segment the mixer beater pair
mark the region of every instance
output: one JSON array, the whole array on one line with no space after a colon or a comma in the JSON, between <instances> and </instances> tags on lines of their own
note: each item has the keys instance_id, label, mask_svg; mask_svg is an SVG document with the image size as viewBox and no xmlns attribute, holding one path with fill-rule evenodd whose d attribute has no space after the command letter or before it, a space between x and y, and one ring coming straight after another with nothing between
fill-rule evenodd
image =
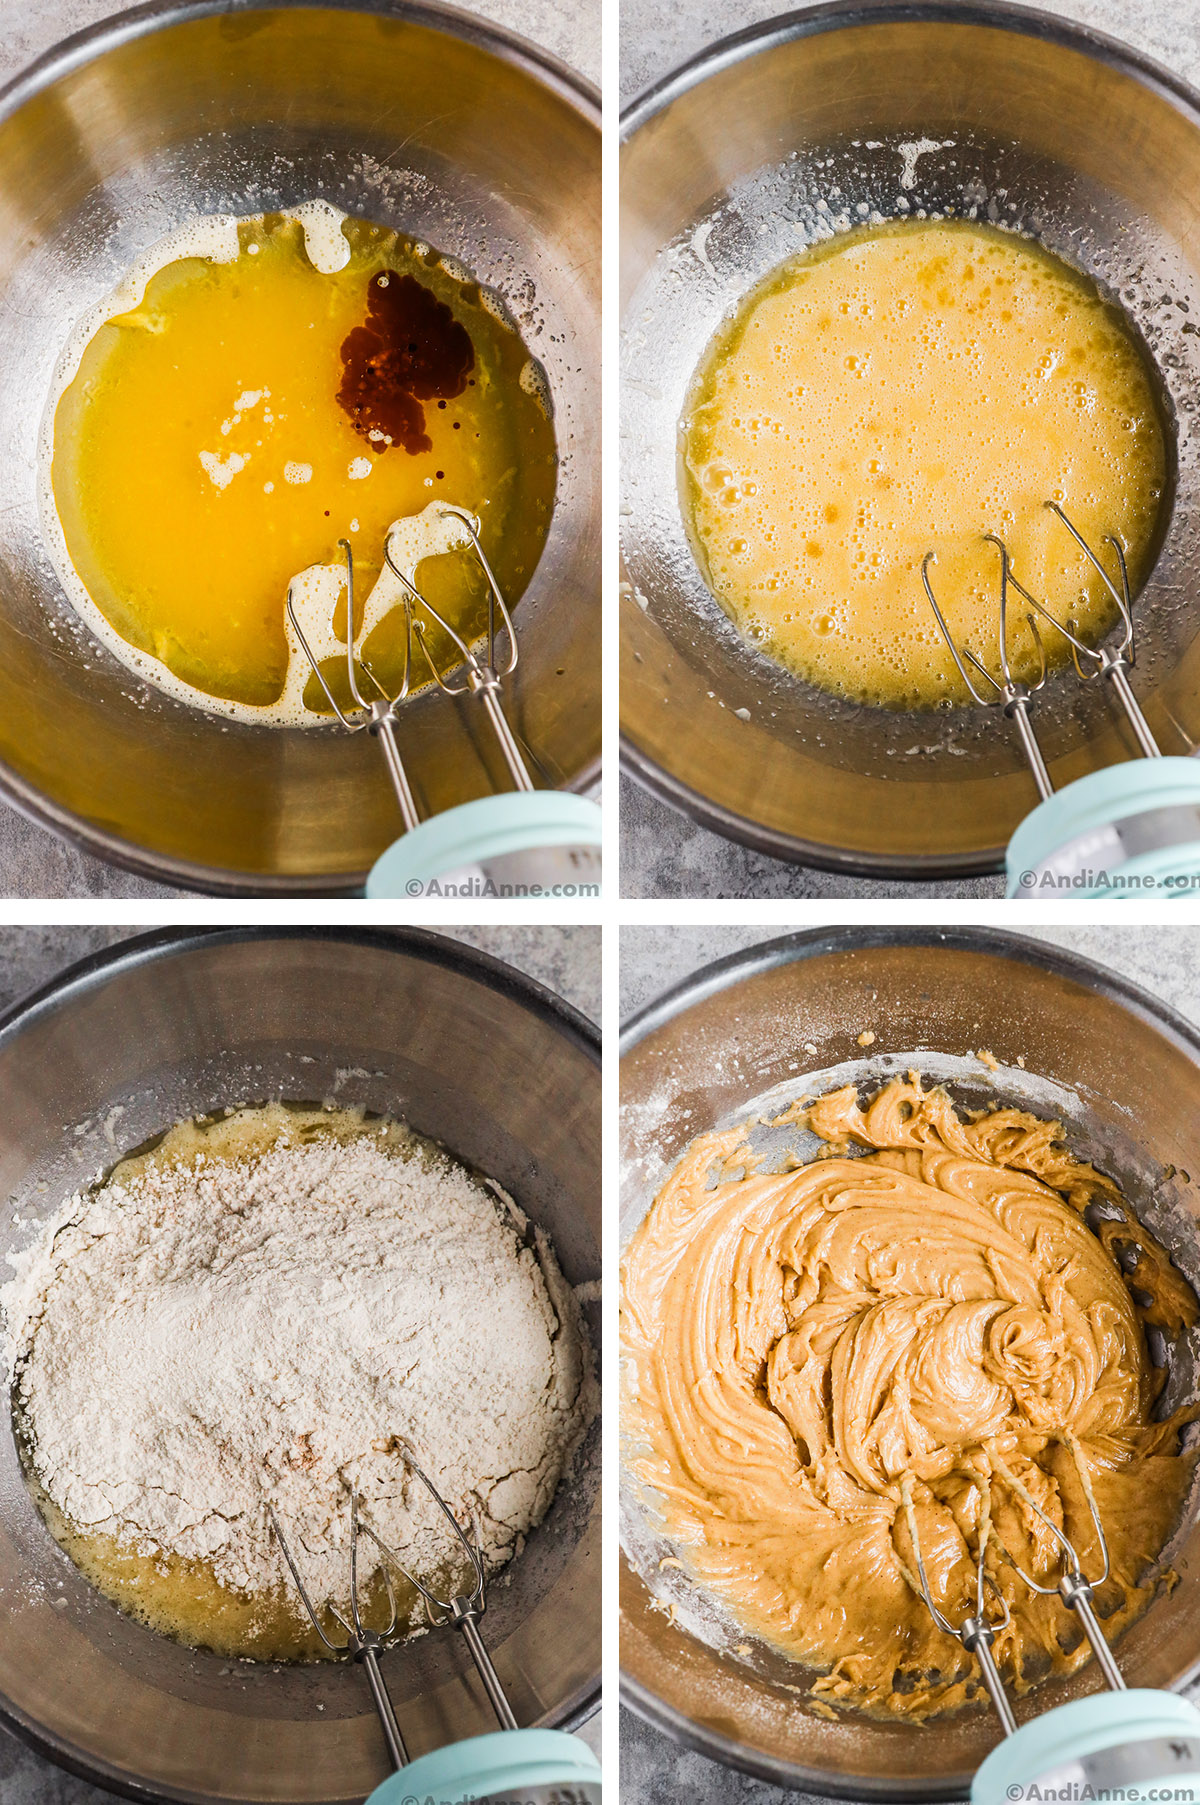
<instances>
[{"instance_id":1,"label":"mixer beater pair","mask_svg":"<svg viewBox=\"0 0 1200 1805\"><path fill-rule=\"evenodd\" d=\"M400 586L404 623L404 664L399 688L390 695L355 653L358 634L353 550L347 539L338 540L346 562L346 679L353 706L348 713L337 700L303 631L289 587L285 606L290 624L337 721L350 733L366 731L379 740L406 832L374 865L365 892L371 897L419 894L434 878L450 884L469 874L528 895L564 882L599 881L600 816L595 803L569 793L538 789L502 705L503 684L518 668L518 640L512 617L482 544L477 520L462 508L444 502L437 512L460 523L484 577L488 599L487 639L478 651L471 646L395 561L386 542L384 556ZM478 698L513 786L512 792L482 797L422 820L401 750L398 717L414 686L414 639L433 685L448 698ZM461 676L443 670L430 651L428 635L431 622L446 636L461 660Z\"/></svg>"},{"instance_id":2,"label":"mixer beater pair","mask_svg":"<svg viewBox=\"0 0 1200 1805\"><path fill-rule=\"evenodd\" d=\"M1128 680L1135 663L1135 632L1131 591L1124 548L1115 536L1105 538L1116 564L1117 581L1056 501L1043 505L1056 516L1102 581L1117 610L1120 626L1114 645L1091 647L1022 584L1014 571L1007 545L994 533L983 536L1000 555L998 679L968 647L956 645L929 577L937 555L927 551L920 570L926 597L961 678L976 704L999 708L1013 722L1041 801L1012 836L1007 855L1008 894L1034 896L1043 892L1122 896L1160 888L1168 895L1193 894L1200 879L1200 764L1191 758L1162 755ZM1039 620L1067 641L1080 679L1103 678L1115 695L1141 757L1091 773L1056 792L1031 720L1034 701L1047 682L1048 663ZM1015 677L1010 652L1010 590L1020 597L1040 668L1030 684Z\"/></svg>"},{"instance_id":3,"label":"mixer beater pair","mask_svg":"<svg viewBox=\"0 0 1200 1805\"><path fill-rule=\"evenodd\" d=\"M525 1805L601 1805L600 1770L589 1750L573 1736L553 1730L520 1729L478 1627L486 1609L486 1574L477 1539L468 1536L407 1445L401 1445L405 1464L438 1507L469 1567L470 1589L444 1598L402 1564L397 1556L361 1518L357 1491L351 1488L350 1583L348 1615L329 1605L328 1612L345 1635L345 1642L334 1640L312 1598L273 1507L266 1504L271 1526L304 1608L323 1646L334 1656L363 1666L390 1760L396 1771L372 1793L366 1805L396 1805L413 1798L468 1798L480 1805L504 1805L510 1800ZM399 1614L390 1572L394 1567L414 1588L422 1600L431 1627L452 1625L462 1632L500 1732L466 1739L412 1761L382 1673L381 1657L399 1636ZM364 1535L380 1554L388 1617L381 1628L365 1623L358 1576L358 1545Z\"/></svg>"},{"instance_id":4,"label":"mixer beater pair","mask_svg":"<svg viewBox=\"0 0 1200 1805\"><path fill-rule=\"evenodd\" d=\"M1001 1801L1055 1798L1077 1799L1115 1797L1125 1800L1198 1796L1176 1790L1182 1782L1200 1782L1200 1710L1174 1693L1127 1688L1102 1629L1093 1604L1094 1593L1110 1576L1110 1560L1103 1525L1080 1450L1071 1444L1103 1567L1095 1581L1086 1577L1075 1545L995 1451L991 1455L992 1467L1047 1530L1061 1560L1057 1583L1045 1586L1025 1571L1003 1545L991 1519L991 1482L976 1473L981 1501L973 1599L968 1614L955 1624L934 1601L922 1553L910 1478L901 1481L901 1499L916 1567L915 1576L904 1567L905 1577L924 1602L939 1629L958 1640L978 1661L983 1681L1004 1730L1004 1739L982 1764L972 1784L972 1805L1000 1805ZM1109 1689L1106 1693L1074 1700L1018 1725L991 1647L1011 1619L1008 1604L986 1570L986 1554L993 1544L1033 1594L1059 1597L1076 1616ZM1000 1615L988 1616L988 1589L1000 1600ZM1161 1790L1169 1779L1173 1790Z\"/></svg>"}]
</instances>

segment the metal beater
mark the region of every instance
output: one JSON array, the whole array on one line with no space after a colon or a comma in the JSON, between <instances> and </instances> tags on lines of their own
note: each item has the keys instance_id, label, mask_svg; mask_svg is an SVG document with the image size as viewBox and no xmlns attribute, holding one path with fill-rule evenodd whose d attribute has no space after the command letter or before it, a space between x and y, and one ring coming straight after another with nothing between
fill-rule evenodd
<instances>
[{"instance_id":1,"label":"metal beater","mask_svg":"<svg viewBox=\"0 0 1200 1805\"><path fill-rule=\"evenodd\" d=\"M378 1631L365 1626L360 1613L357 1568L358 1534L365 1533L385 1555L382 1545L369 1527L360 1525L357 1493L352 1489L350 1559L351 1580L349 1621L330 1603L327 1610L347 1635L344 1643L335 1642L326 1631L321 1615L311 1598L272 1505L266 1504L270 1523L307 1614L321 1642L329 1652L363 1665L381 1726L389 1756L396 1770L408 1766L409 1756L380 1668L380 1657L397 1630L397 1609L394 1591L386 1565L382 1568L389 1609L388 1622Z\"/></svg>"},{"instance_id":2,"label":"metal beater","mask_svg":"<svg viewBox=\"0 0 1200 1805\"><path fill-rule=\"evenodd\" d=\"M329 1603L327 1610L346 1635L345 1643L332 1639L310 1595L273 1507L267 1503L268 1518L306 1613L324 1647L333 1655L363 1665L382 1729L387 1752L395 1772L371 1793L366 1805L395 1805L414 1797L472 1798L480 1805L504 1805L509 1799L527 1805L601 1805L600 1769L590 1751L573 1736L554 1730L520 1729L478 1628L486 1607L486 1575L477 1540L468 1536L407 1445L400 1446L406 1464L439 1508L467 1560L472 1582L469 1591L443 1599L409 1570L360 1517L358 1493L351 1488L350 1593L348 1618ZM461 1630L501 1733L470 1738L411 1761L380 1666L381 1656L399 1639L398 1610L389 1568L396 1568L420 1594L431 1626L453 1625ZM364 1623L359 1594L357 1553L359 1535L365 1535L379 1552L388 1610L384 1626L375 1630Z\"/></svg>"},{"instance_id":3,"label":"metal beater","mask_svg":"<svg viewBox=\"0 0 1200 1805\"><path fill-rule=\"evenodd\" d=\"M469 1592L443 1599L431 1590L422 1580L403 1565L392 1551L383 1549L387 1558L418 1592L424 1602L430 1626L437 1627L448 1623L461 1630L489 1701L502 1729L516 1729L518 1725L479 1632L478 1624L486 1609L486 1577L477 1537L468 1537L442 1497L410 1452L405 1449L406 1464L423 1485L445 1519L467 1559L474 1583Z\"/></svg>"},{"instance_id":4,"label":"metal beater","mask_svg":"<svg viewBox=\"0 0 1200 1805\"><path fill-rule=\"evenodd\" d=\"M1049 1531L1062 1559L1057 1584L1045 1586L1026 1573L1003 1545L991 1520L990 1483L977 1474L981 1503L973 1609L957 1625L950 1621L933 1600L923 1559L909 1476L901 1482L901 1498L917 1570L916 1578L904 1567L905 1577L922 1598L938 1627L974 1654L1006 1738L979 1768L971 1788L972 1805L994 1805L1022 1799L1119 1797L1124 1800L1196 1795L1159 1791L1162 1782L1200 1781L1200 1710L1175 1694L1149 1689L1127 1689L1092 1605L1094 1591L1109 1577L1110 1561L1103 1526L1080 1450L1071 1445L1101 1555L1102 1573L1093 1582L1085 1576L1075 1545L995 1452L990 1455L996 1471ZM1018 1726L990 1646L1011 1619L1007 1604L1001 1596L1002 1616L987 1617L986 1589L997 1590L984 1568L987 1550L992 1542L1033 1593L1058 1596L1077 1617L1110 1691L1070 1702Z\"/></svg>"},{"instance_id":5,"label":"metal beater","mask_svg":"<svg viewBox=\"0 0 1200 1805\"><path fill-rule=\"evenodd\" d=\"M1012 837L1007 854L1008 895L1023 896L1062 893L1117 896L1157 891L1172 897L1192 893L1200 886L1200 766L1192 758L1163 757L1130 686L1129 674L1135 663L1134 617L1126 557L1121 541L1109 534L1105 542L1115 558L1118 582L1056 501L1043 504L1057 517L1101 578L1120 615L1120 631L1115 646L1089 647L1018 580L1006 544L994 533L983 536L1000 554L998 681L969 648L956 646L929 579L937 554L926 552L921 571L925 594L963 682L977 704L1000 708L1013 723L1041 800ZM1047 681L1047 663L1039 619L1068 641L1076 672L1083 681L1099 676L1107 681L1134 735L1140 758L1093 772L1055 792L1031 719L1034 700ZM1040 668L1036 681L1027 684L1014 677L1009 650L1009 590L1019 595Z\"/></svg>"},{"instance_id":6,"label":"metal beater","mask_svg":"<svg viewBox=\"0 0 1200 1805\"><path fill-rule=\"evenodd\" d=\"M537 790L501 703L503 683L518 667L518 641L512 617L481 543L477 521L462 508L444 502L438 512L461 522L488 586L488 622L485 648L475 651L398 566L385 544L385 561L401 585L404 616L404 664L399 690L390 696L356 654L357 622L353 549L347 539L338 540L346 562L347 620L345 644L347 683L355 708L348 714L334 696L300 624L290 584L285 604L292 629L339 723L351 734L366 730L379 739L406 832L375 864L365 888L369 897L447 893L430 887L454 885L453 895L472 877L500 894L538 895L558 885L597 884L600 876L600 816L596 804L567 792ZM401 752L397 728L401 707L412 691L414 637L435 685L445 695L478 697L514 785L512 792L477 799L422 821ZM428 648L429 623L443 630L461 658L461 678L442 670ZM374 693L364 695L360 673Z\"/></svg>"}]
</instances>

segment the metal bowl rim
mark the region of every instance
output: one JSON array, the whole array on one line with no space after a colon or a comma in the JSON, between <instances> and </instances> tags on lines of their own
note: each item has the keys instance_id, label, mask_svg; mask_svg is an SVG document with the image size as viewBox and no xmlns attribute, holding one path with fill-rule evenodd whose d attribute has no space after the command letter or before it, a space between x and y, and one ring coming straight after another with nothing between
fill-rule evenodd
<instances>
[{"instance_id":1,"label":"metal bowl rim","mask_svg":"<svg viewBox=\"0 0 1200 1805\"><path fill-rule=\"evenodd\" d=\"M849 926L804 930L762 941L702 966L639 1009L623 1023L617 1048L622 1059L647 1037L691 1007L751 976L788 964L850 950L911 947L980 952L1064 978L1130 1011L1158 1030L1200 1070L1200 1029L1175 1009L1140 986L1085 957L1019 933L987 927L924 928ZM965 1799L970 1790L971 1774L954 1775L941 1782L836 1775L747 1749L732 1738L686 1716L621 1668L620 1698L643 1720L681 1746L781 1787L810 1789L825 1797L882 1801ZM1182 1691L1200 1672L1200 1653L1173 1686Z\"/></svg>"},{"instance_id":2,"label":"metal bowl rim","mask_svg":"<svg viewBox=\"0 0 1200 1805\"><path fill-rule=\"evenodd\" d=\"M239 944L262 940L359 945L390 954L402 953L468 975L547 1021L579 1046L598 1067L601 1061L601 1034L597 1025L572 1004L526 973L467 942L460 942L426 928L325 925L244 925L166 927L135 934L78 959L0 1012L0 1048L37 1016L69 1004L76 996L101 986L119 971L213 945Z\"/></svg>"},{"instance_id":3,"label":"metal bowl rim","mask_svg":"<svg viewBox=\"0 0 1200 1805\"><path fill-rule=\"evenodd\" d=\"M579 1049L599 1069L601 1065L601 1036L598 1026L573 1005L524 972L475 947L422 928L379 929L370 927L248 926L164 928L135 935L76 960L0 1013L0 1048L4 1048L37 1020L60 1010L126 972L214 945L234 945L266 940L355 945L426 961L473 979L544 1021ZM213 1805L211 1794L174 1789L168 1794L146 1787L98 1762L88 1762L0 1697L0 1725L55 1765L92 1784L144 1805ZM555 1727L575 1731L595 1713L601 1703L601 1677L599 1672L585 1693L570 1702ZM325 1805L346 1805L342 1799L327 1801Z\"/></svg>"},{"instance_id":4,"label":"metal bowl rim","mask_svg":"<svg viewBox=\"0 0 1200 1805\"><path fill-rule=\"evenodd\" d=\"M783 13L717 40L648 87L620 113L621 146L677 99L712 76L764 50L827 32L885 24L947 24L999 30L1041 39L1099 61L1172 102L1200 132L1200 91L1152 58L1105 32L1010 0L825 0L820 4ZM933 854L913 856L857 853L806 839L737 814L708 799L641 750L626 727L621 740L621 767L651 794L707 830L776 859L854 877L929 882L995 874L1005 866L1003 848L962 855Z\"/></svg>"},{"instance_id":5,"label":"metal bowl rim","mask_svg":"<svg viewBox=\"0 0 1200 1805\"><path fill-rule=\"evenodd\" d=\"M410 22L469 42L522 71L567 103L598 136L601 128L601 98L597 87L548 51L524 37L443 0L146 0L145 4L121 11L60 40L0 88L0 125L61 78L126 43L168 26L224 15L291 11L344 11ZM58 805L0 760L0 798L27 819L80 850L144 878L188 890L217 895L352 895L363 890L367 870L325 878L302 874L244 873L150 852ZM590 761L565 788L583 794L599 780L601 763L598 757Z\"/></svg>"},{"instance_id":6,"label":"metal bowl rim","mask_svg":"<svg viewBox=\"0 0 1200 1805\"><path fill-rule=\"evenodd\" d=\"M628 731L623 731L619 743L620 770L651 796L710 831L768 857L814 869L834 872L848 877L929 883L993 875L1004 870L1005 850L1002 846L980 854L907 856L896 854L856 855L754 822L706 798L683 779L672 776L634 744Z\"/></svg>"}]
</instances>

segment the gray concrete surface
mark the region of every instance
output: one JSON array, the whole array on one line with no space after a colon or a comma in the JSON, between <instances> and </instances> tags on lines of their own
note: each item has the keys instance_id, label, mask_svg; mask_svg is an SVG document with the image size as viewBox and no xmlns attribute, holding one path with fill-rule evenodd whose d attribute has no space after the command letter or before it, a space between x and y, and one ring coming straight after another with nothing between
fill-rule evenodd
<instances>
[{"instance_id":1,"label":"gray concrete surface","mask_svg":"<svg viewBox=\"0 0 1200 1805\"><path fill-rule=\"evenodd\" d=\"M1004 883L997 877L931 886L843 877L787 864L740 847L692 823L624 777L621 784L621 887L623 895L645 897L889 898L928 895L1001 897ZM789 9L784 0L743 0L734 9L718 0L689 0L665 7L660 0L621 0L620 92L622 106L715 40ZM1195 0L1039 0L1042 8L1121 38L1200 87L1200 9Z\"/></svg>"},{"instance_id":2,"label":"gray concrete surface","mask_svg":"<svg viewBox=\"0 0 1200 1805\"><path fill-rule=\"evenodd\" d=\"M742 0L734 7L721 0L678 0L672 5L663 5L660 0L620 0L620 100L623 108L658 80L720 38L792 9L776 0ZM1058 14L1119 38L1163 63L1200 88L1200 14L1194 0L1039 0L1041 10Z\"/></svg>"},{"instance_id":3,"label":"gray concrete surface","mask_svg":"<svg viewBox=\"0 0 1200 1805\"><path fill-rule=\"evenodd\" d=\"M0 897L92 897L137 899L179 897L189 893L125 872L67 844L0 801ZM460 5L536 42L598 85L600 80L601 0L456 0ZM7 81L62 39L124 9L108 0L0 0L0 84Z\"/></svg>"},{"instance_id":4,"label":"gray concrete surface","mask_svg":"<svg viewBox=\"0 0 1200 1805\"><path fill-rule=\"evenodd\" d=\"M620 1714L621 1805L821 1805L815 1796L785 1790L749 1777L679 1747L626 1708ZM1193 927L1067 927L1027 921L1018 910L1005 927L1070 950L1130 979L1169 1004L1194 1023L1200 1023L1200 930ZM620 932L620 1013L623 1021L700 967L786 932L786 928L678 927L623 927ZM1188 1694L1200 1697L1200 1682Z\"/></svg>"},{"instance_id":5,"label":"gray concrete surface","mask_svg":"<svg viewBox=\"0 0 1200 1805\"><path fill-rule=\"evenodd\" d=\"M438 929L440 933L474 946L518 968L570 1002L593 1020L599 1021L601 1001L601 929L587 926L547 927L488 926ZM132 926L14 927L0 927L0 1011L73 962L141 931ZM115 1805L115 1796L62 1771L0 1729L0 1800L3 1805ZM602 1716L598 1713L581 1731L582 1739L599 1754Z\"/></svg>"},{"instance_id":6,"label":"gray concrete surface","mask_svg":"<svg viewBox=\"0 0 1200 1805\"><path fill-rule=\"evenodd\" d=\"M707 830L659 800L626 775L620 775L620 888L624 897L657 898L843 899L848 898L987 898L1004 896L1003 878L989 877L938 883L870 880L788 863L750 849Z\"/></svg>"},{"instance_id":7,"label":"gray concrete surface","mask_svg":"<svg viewBox=\"0 0 1200 1805\"><path fill-rule=\"evenodd\" d=\"M592 926L547 927L505 926L439 927L436 932L480 949L526 973L598 1023L601 1011L601 956L600 929ZM144 931L136 926L0 926L0 1012L74 962Z\"/></svg>"},{"instance_id":8,"label":"gray concrete surface","mask_svg":"<svg viewBox=\"0 0 1200 1805\"><path fill-rule=\"evenodd\" d=\"M1006 931L1042 939L1074 952L1124 976L1167 1002L1187 1018L1200 1024L1200 928L1186 926L1066 927L1041 921L1036 907L1026 911L1015 905L1002 925ZM620 929L619 1009L622 1022L702 966L791 931L826 924L799 920L787 927L659 927L627 926Z\"/></svg>"}]
</instances>

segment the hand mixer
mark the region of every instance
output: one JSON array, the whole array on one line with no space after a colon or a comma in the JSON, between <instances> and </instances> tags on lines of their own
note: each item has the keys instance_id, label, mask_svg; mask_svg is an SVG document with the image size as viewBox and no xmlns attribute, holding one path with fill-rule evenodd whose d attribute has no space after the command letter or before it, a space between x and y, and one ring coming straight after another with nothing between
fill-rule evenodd
<instances>
[{"instance_id":1,"label":"hand mixer","mask_svg":"<svg viewBox=\"0 0 1200 1805\"><path fill-rule=\"evenodd\" d=\"M1193 894L1200 875L1200 763L1190 757L1162 756L1133 693L1128 675L1134 664L1134 623L1126 557L1118 538L1106 539L1115 559L1120 586L1056 502L1044 504L1057 517L1103 581L1119 613L1121 628L1116 647L1089 647L1018 581L1005 543L992 533L984 537L1000 554L999 681L967 647L957 647L934 593L929 573L937 554L928 551L921 566L925 593L964 684L977 704L1000 708L1013 723L1041 799L1010 839L1006 862L1008 896L1124 896L1154 891L1169 897ZM1068 641L1077 673L1084 680L1099 676L1108 683L1130 726L1141 757L1090 773L1055 792L1031 722L1032 705L1046 681L1047 665L1038 616ZM1029 685L1014 678L1009 653L1009 590L1020 595L1041 668L1037 681Z\"/></svg>"},{"instance_id":2,"label":"hand mixer","mask_svg":"<svg viewBox=\"0 0 1200 1805\"><path fill-rule=\"evenodd\" d=\"M358 660L353 551L347 539L338 541L346 562L347 620L345 646L348 685L354 707L348 714L333 695L301 625L290 585L286 605L290 625L339 723L350 732L367 731L379 739L406 831L373 866L365 890L368 898L420 896L434 880L453 886L475 879L501 895L546 895L557 885L598 884L600 873L600 811L594 802L569 792L537 790L501 705L502 683L518 665L518 642L511 615L482 546L477 523L464 509L441 503L437 513L461 523L481 567L488 590L488 625L485 651L476 652L420 591L385 546L386 564L399 583L405 616L403 677L396 693L389 696L368 668ZM422 821L404 764L397 731L399 712L412 687L412 645L415 637L433 682L446 696L477 696L499 745L515 790L474 799ZM462 659L462 678L447 677L429 652L426 617L445 633ZM363 694L359 673L370 683L373 695ZM507 655L499 657L500 640L507 638Z\"/></svg>"},{"instance_id":3,"label":"hand mixer","mask_svg":"<svg viewBox=\"0 0 1200 1805\"><path fill-rule=\"evenodd\" d=\"M1189 1701L1166 1691L1127 1688L1104 1636L1092 1604L1093 1592L1109 1575L1109 1557L1103 1527L1081 1457L1075 1453L1102 1560L1102 1574L1093 1582L1085 1578L1075 1546L998 1456L991 1457L999 1473L1048 1530L1062 1560L1057 1585L1043 1586L1024 1571L1002 1545L990 1519L990 1486L979 1477L981 1503L973 1607L958 1624L951 1622L934 1602L922 1556L910 1479L901 1482L901 1498L918 1574L904 1573L943 1632L956 1638L977 1659L985 1685L1003 1727L1005 1738L980 1765L971 1787L972 1805L1003 1805L1022 1800L1109 1798L1128 1800L1200 1797L1200 1712ZM1110 1691L1061 1705L1018 1726L990 1645L1011 1619L1002 1597L1003 1616L987 1615L985 1555L992 1540L1033 1593L1058 1596L1077 1616Z\"/></svg>"},{"instance_id":4,"label":"hand mixer","mask_svg":"<svg viewBox=\"0 0 1200 1805\"><path fill-rule=\"evenodd\" d=\"M520 1729L481 1636L478 1624L486 1609L485 1571L477 1544L467 1536L443 1498L405 1445L404 1461L440 1510L467 1558L473 1582L469 1592L442 1599L417 1576L409 1572L369 1526L360 1521L357 1491L351 1490L350 1581L349 1620L330 1605L327 1610L346 1635L345 1643L334 1641L327 1632L272 1507L267 1505L271 1525L307 1615L329 1653L363 1665L394 1773L371 1793L365 1805L408 1805L411 1800L470 1800L473 1805L601 1805L600 1767L588 1748L572 1735L554 1730ZM402 1573L423 1599L432 1626L451 1624L461 1630L501 1731L456 1742L411 1761L381 1670L380 1658L397 1635L398 1615L389 1567ZM364 1624L359 1599L357 1553L360 1534L368 1537L380 1554L389 1616L381 1629Z\"/></svg>"}]
</instances>

